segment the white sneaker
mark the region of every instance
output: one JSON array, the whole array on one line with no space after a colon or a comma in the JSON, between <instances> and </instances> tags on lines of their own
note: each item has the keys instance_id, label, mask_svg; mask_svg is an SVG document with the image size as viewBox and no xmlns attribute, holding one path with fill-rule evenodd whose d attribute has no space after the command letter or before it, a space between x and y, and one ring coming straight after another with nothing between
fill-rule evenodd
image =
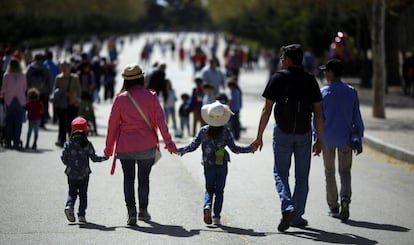
<instances>
[{"instance_id":1,"label":"white sneaker","mask_svg":"<svg viewBox=\"0 0 414 245\"><path fill-rule=\"evenodd\" d=\"M213 224L216 225L221 225L221 223L220 218L213 218Z\"/></svg>"}]
</instances>

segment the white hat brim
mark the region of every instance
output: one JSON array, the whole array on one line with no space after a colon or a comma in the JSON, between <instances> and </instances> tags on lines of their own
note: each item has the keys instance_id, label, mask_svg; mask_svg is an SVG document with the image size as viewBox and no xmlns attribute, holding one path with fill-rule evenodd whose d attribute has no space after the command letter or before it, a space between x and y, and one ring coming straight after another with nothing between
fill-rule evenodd
<instances>
[{"instance_id":1,"label":"white hat brim","mask_svg":"<svg viewBox=\"0 0 414 245\"><path fill-rule=\"evenodd\" d=\"M201 110L201 115L203 120L209 125L214 127L218 127L226 125L230 119L232 112L229 110L225 110L223 115L219 117L211 117L208 113L209 106L203 106Z\"/></svg>"}]
</instances>

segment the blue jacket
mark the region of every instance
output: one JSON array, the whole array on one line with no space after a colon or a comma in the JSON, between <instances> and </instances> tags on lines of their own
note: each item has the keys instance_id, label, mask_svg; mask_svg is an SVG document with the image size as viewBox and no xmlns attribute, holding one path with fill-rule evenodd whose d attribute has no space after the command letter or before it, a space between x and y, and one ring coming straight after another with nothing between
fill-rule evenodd
<instances>
[{"instance_id":1,"label":"blue jacket","mask_svg":"<svg viewBox=\"0 0 414 245\"><path fill-rule=\"evenodd\" d=\"M252 152L251 146L240 147L235 144L234 139L232 135L230 130L226 127L224 128L222 133L218 139L214 140L208 137L207 132L209 125L204 125L200 130L197 135L189 145L177 149L177 152L182 155L186 153L191 152L196 150L201 143L202 147L202 163L205 167L214 166L216 157L215 156L215 152L219 147L223 147L228 146L232 152L237 153L248 153ZM224 156L223 163L225 167L230 160L230 157L227 151L225 151Z\"/></svg>"},{"instance_id":2,"label":"blue jacket","mask_svg":"<svg viewBox=\"0 0 414 245\"><path fill-rule=\"evenodd\" d=\"M326 86L322 87L321 92L323 100L321 104L322 108L324 124L323 131L323 144L324 144L330 147L341 147L350 146L351 130L351 125L355 123L355 125L360 137L362 138L364 134L364 126L360 111L357 91L351 86L346 84L341 81L336 81Z\"/></svg>"}]
</instances>

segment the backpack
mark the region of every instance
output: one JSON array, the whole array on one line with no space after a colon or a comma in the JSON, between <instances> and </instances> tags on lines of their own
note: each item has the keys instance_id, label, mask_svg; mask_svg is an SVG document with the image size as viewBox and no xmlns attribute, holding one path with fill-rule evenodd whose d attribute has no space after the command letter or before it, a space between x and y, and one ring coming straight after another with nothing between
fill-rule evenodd
<instances>
[{"instance_id":1,"label":"backpack","mask_svg":"<svg viewBox=\"0 0 414 245\"><path fill-rule=\"evenodd\" d=\"M36 88L42 93L47 92L47 85L46 87L47 79L47 74L44 73L47 72L45 69L41 69L44 67L34 66L30 66L28 74L29 74L28 81L29 88Z\"/></svg>"},{"instance_id":2,"label":"backpack","mask_svg":"<svg viewBox=\"0 0 414 245\"><path fill-rule=\"evenodd\" d=\"M291 72L287 70L282 70L277 72L277 73L281 74L283 81L283 86L279 97L276 102L274 110L274 114L276 122L279 128L286 133L290 133L301 134L308 132L311 128L310 127L310 122L312 113L312 109L311 104L307 99L307 93L309 93L306 88L302 87L299 83L302 82L295 79L291 79L287 76Z\"/></svg>"}]
</instances>

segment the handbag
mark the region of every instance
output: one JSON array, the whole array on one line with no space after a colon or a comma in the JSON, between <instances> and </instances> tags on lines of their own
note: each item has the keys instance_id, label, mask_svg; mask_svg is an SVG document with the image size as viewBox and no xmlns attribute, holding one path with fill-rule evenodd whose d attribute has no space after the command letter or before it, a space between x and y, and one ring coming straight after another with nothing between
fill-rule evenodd
<instances>
[{"instance_id":1,"label":"handbag","mask_svg":"<svg viewBox=\"0 0 414 245\"><path fill-rule=\"evenodd\" d=\"M157 139L157 144L155 154L155 159L154 164L158 162L161 158L162 155L161 154L159 146L158 136L155 130L152 126L148 120L148 119L139 106L136 101L128 91L127 90L127 95L143 118L147 125L152 129L153 129Z\"/></svg>"}]
</instances>

